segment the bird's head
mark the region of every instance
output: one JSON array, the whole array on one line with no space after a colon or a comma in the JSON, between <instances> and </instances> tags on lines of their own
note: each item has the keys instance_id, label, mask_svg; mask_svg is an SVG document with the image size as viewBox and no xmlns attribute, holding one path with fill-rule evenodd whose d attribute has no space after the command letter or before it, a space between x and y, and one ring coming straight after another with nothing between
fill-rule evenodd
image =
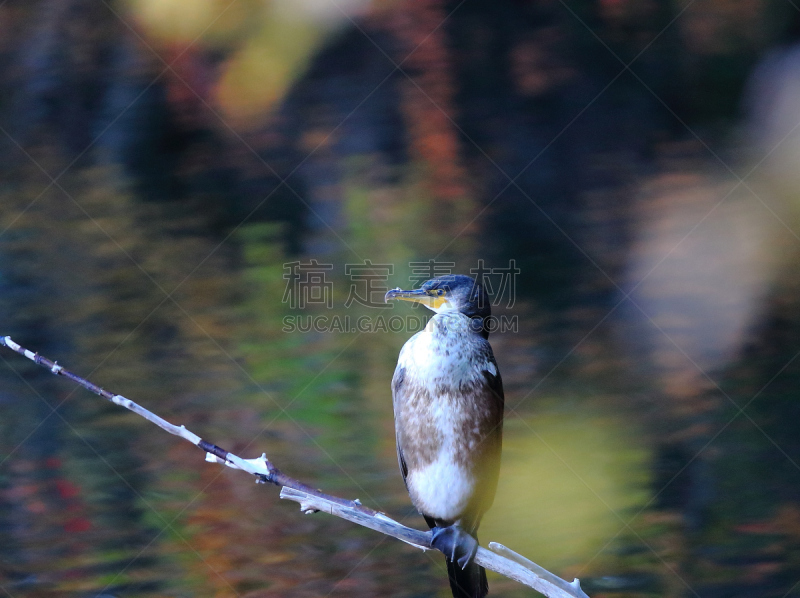
<instances>
[{"instance_id":1,"label":"bird's head","mask_svg":"<svg viewBox=\"0 0 800 598\"><path fill-rule=\"evenodd\" d=\"M446 275L426 281L419 289L409 290L394 289L387 292L385 297L386 301L397 299L422 304L437 313L457 312L472 318L486 319L491 315L491 311L489 298L482 286L473 278L462 275Z\"/></svg>"}]
</instances>

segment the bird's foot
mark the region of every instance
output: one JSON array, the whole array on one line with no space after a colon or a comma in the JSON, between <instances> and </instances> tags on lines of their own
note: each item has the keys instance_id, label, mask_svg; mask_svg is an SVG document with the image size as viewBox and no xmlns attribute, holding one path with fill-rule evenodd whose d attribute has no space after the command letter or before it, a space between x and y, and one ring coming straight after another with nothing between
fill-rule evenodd
<instances>
[{"instance_id":1,"label":"bird's foot","mask_svg":"<svg viewBox=\"0 0 800 598\"><path fill-rule=\"evenodd\" d=\"M447 527L434 527L431 531L432 534L431 545L435 548L443 553L452 562L457 562L460 567L464 569L471 563L474 558L478 548L478 540L456 525L451 525Z\"/></svg>"}]
</instances>

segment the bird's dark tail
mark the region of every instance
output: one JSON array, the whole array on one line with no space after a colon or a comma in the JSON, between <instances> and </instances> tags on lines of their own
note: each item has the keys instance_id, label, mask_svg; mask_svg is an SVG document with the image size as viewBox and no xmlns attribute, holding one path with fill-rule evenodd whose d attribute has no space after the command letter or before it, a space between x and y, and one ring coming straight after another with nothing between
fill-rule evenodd
<instances>
[{"instance_id":1,"label":"bird's dark tail","mask_svg":"<svg viewBox=\"0 0 800 598\"><path fill-rule=\"evenodd\" d=\"M453 562L447 559L447 570L452 593L454 598L484 598L488 593L488 586L485 569L472 561L463 571L457 562Z\"/></svg>"}]
</instances>

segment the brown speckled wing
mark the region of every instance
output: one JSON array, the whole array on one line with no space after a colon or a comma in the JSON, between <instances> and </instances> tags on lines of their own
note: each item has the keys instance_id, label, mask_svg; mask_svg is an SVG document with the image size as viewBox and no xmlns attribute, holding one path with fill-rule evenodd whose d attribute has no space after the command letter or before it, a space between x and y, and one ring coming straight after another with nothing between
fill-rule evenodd
<instances>
[{"instance_id":1,"label":"brown speckled wing","mask_svg":"<svg viewBox=\"0 0 800 598\"><path fill-rule=\"evenodd\" d=\"M393 400L397 400L395 398L400 391L403 385L405 374L405 368L398 366L395 371L392 381L392 390ZM396 447L399 466L404 483L408 490L406 480L408 473L408 469L399 442L399 438L396 437Z\"/></svg>"}]
</instances>

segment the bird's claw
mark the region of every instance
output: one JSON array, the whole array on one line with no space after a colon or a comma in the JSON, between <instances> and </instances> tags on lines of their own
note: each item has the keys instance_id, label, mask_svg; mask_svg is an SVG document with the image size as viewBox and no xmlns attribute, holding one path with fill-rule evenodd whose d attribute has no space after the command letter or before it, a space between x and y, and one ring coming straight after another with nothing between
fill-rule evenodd
<instances>
[{"instance_id":1,"label":"bird's claw","mask_svg":"<svg viewBox=\"0 0 800 598\"><path fill-rule=\"evenodd\" d=\"M471 563L474 558L478 548L478 543L475 538L456 525L452 525L447 527L436 527L431 530L432 536L431 545L444 554L452 562L456 562L463 570Z\"/></svg>"}]
</instances>

